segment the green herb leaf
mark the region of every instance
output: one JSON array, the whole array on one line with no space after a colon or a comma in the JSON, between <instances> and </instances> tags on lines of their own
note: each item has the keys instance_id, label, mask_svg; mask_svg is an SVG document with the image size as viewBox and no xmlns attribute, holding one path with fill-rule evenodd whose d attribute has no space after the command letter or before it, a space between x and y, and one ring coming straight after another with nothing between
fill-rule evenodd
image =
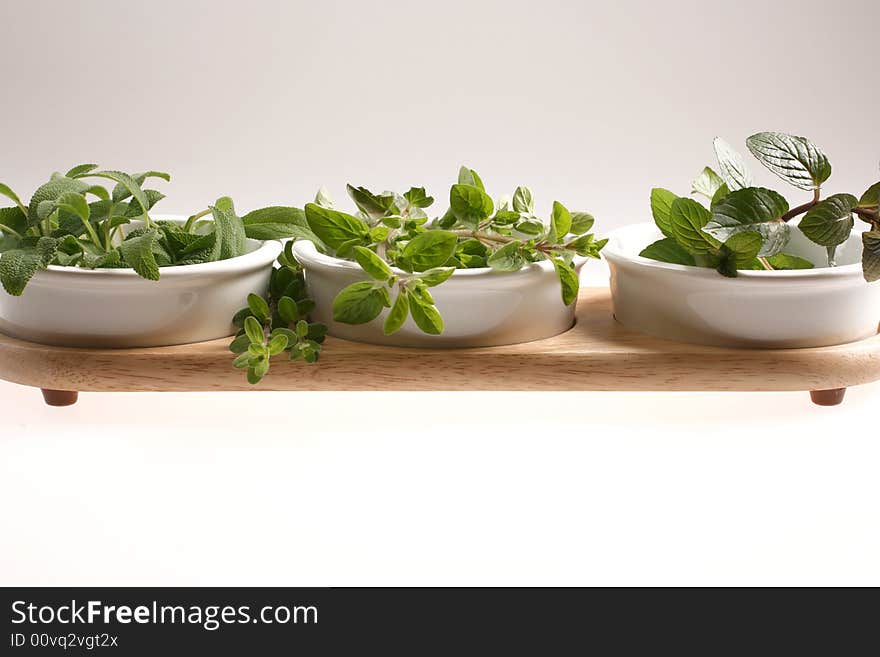
<instances>
[{"instance_id":1,"label":"green herb leaf","mask_svg":"<svg viewBox=\"0 0 880 657\"><path fill-rule=\"evenodd\" d=\"M34 193L30 201L28 208L28 217L30 225L36 225L41 219L38 214L38 208L43 203L49 201L53 202L47 207L54 207L54 202L63 195L69 193L82 194L89 188L88 184L78 179L67 178L62 176L56 176L46 183L40 186Z\"/></svg>"},{"instance_id":2,"label":"green herb leaf","mask_svg":"<svg viewBox=\"0 0 880 657\"><path fill-rule=\"evenodd\" d=\"M559 259L555 258L552 261L556 272L561 284L562 300L566 306L570 305L577 299L579 287L579 279L577 273L572 266Z\"/></svg>"},{"instance_id":3,"label":"green herb leaf","mask_svg":"<svg viewBox=\"0 0 880 657\"><path fill-rule=\"evenodd\" d=\"M349 184L347 187L347 191L350 197L361 211L373 220L377 219L385 214L390 208L394 201L393 196L385 195L379 196L374 194L364 187L355 187Z\"/></svg>"},{"instance_id":4,"label":"green herb leaf","mask_svg":"<svg viewBox=\"0 0 880 657\"><path fill-rule=\"evenodd\" d=\"M696 179L692 183L692 193L701 194L711 201L719 189L725 184L723 179L710 167L705 167Z\"/></svg>"},{"instance_id":5,"label":"green herb leaf","mask_svg":"<svg viewBox=\"0 0 880 657\"><path fill-rule=\"evenodd\" d=\"M99 166L96 164L81 164L71 168L65 175L65 177L74 178L85 175L97 168Z\"/></svg>"},{"instance_id":6,"label":"green herb leaf","mask_svg":"<svg viewBox=\"0 0 880 657\"><path fill-rule=\"evenodd\" d=\"M418 327L425 333L431 335L438 335L442 333L444 326L442 318L436 308L432 305L427 304L423 302L414 295L410 294L408 297L410 314Z\"/></svg>"},{"instance_id":7,"label":"green herb leaf","mask_svg":"<svg viewBox=\"0 0 880 657\"><path fill-rule=\"evenodd\" d=\"M122 242L119 248L123 259L128 266L135 270L138 275L149 280L159 280L160 276L159 266L154 253L154 248L160 232L156 229L149 229L142 233L128 238Z\"/></svg>"},{"instance_id":8,"label":"green herb leaf","mask_svg":"<svg viewBox=\"0 0 880 657\"><path fill-rule=\"evenodd\" d=\"M118 184L113 190L112 197L113 202L119 202L131 196L139 203L141 208L150 208L149 201L138 182L133 177L126 173L119 171L108 170L88 173L90 177L99 177L111 180ZM145 180L147 174L142 174Z\"/></svg>"},{"instance_id":9,"label":"green herb leaf","mask_svg":"<svg viewBox=\"0 0 880 657\"><path fill-rule=\"evenodd\" d=\"M880 280L880 231L872 230L862 233L863 248L862 261L863 275L866 281L871 282ZM2 260L0 260L0 266L2 266Z\"/></svg>"},{"instance_id":10,"label":"green herb leaf","mask_svg":"<svg viewBox=\"0 0 880 657\"><path fill-rule=\"evenodd\" d=\"M691 253L697 255L703 255L715 252L720 246L720 242L716 239L702 230L710 220L711 214L707 209L697 202L688 198L676 198L672 204L670 212L669 221L673 238Z\"/></svg>"},{"instance_id":11,"label":"green herb leaf","mask_svg":"<svg viewBox=\"0 0 880 657\"><path fill-rule=\"evenodd\" d=\"M252 316L250 316L245 319L244 328L246 334L252 345L263 345L265 340L264 330L263 326L259 320Z\"/></svg>"},{"instance_id":12,"label":"green herb leaf","mask_svg":"<svg viewBox=\"0 0 880 657\"><path fill-rule=\"evenodd\" d=\"M4 196L12 200L21 211L22 213L27 214L26 209L20 199L14 191L7 185L3 183L0 183L0 195Z\"/></svg>"},{"instance_id":13,"label":"green herb leaf","mask_svg":"<svg viewBox=\"0 0 880 657\"><path fill-rule=\"evenodd\" d=\"M481 191L485 192L485 188L483 183L476 171L467 167L463 166L459 169L458 183L461 185L466 185L476 187Z\"/></svg>"},{"instance_id":14,"label":"green herb leaf","mask_svg":"<svg viewBox=\"0 0 880 657\"><path fill-rule=\"evenodd\" d=\"M672 238L664 238L653 243L647 247L639 254L640 256L662 262L691 266L696 266L695 258L688 251Z\"/></svg>"},{"instance_id":15,"label":"green herb leaf","mask_svg":"<svg viewBox=\"0 0 880 657\"><path fill-rule=\"evenodd\" d=\"M394 274L388 264L375 253L369 249L359 246L353 246L353 252L354 258L365 272L371 277L380 281L386 281Z\"/></svg>"},{"instance_id":16,"label":"green herb leaf","mask_svg":"<svg viewBox=\"0 0 880 657\"><path fill-rule=\"evenodd\" d=\"M835 194L821 201L807 212L799 224L800 230L812 241L817 244L828 247L835 246L843 243L850 237L854 224L852 209L858 205L858 201L855 196L848 194Z\"/></svg>"},{"instance_id":17,"label":"green herb leaf","mask_svg":"<svg viewBox=\"0 0 880 657\"><path fill-rule=\"evenodd\" d=\"M734 234L725 241L720 251L720 261L717 267L718 271L726 276L733 277L737 276L737 270L748 268L758 255L763 243L761 234L756 231L746 231Z\"/></svg>"},{"instance_id":18,"label":"green herb leaf","mask_svg":"<svg viewBox=\"0 0 880 657\"><path fill-rule=\"evenodd\" d=\"M273 336L268 343L269 356L273 356L279 354L287 348L288 344L288 337L282 334L278 334Z\"/></svg>"},{"instance_id":19,"label":"green herb leaf","mask_svg":"<svg viewBox=\"0 0 880 657\"><path fill-rule=\"evenodd\" d=\"M497 250L488 257L487 265L497 271L517 271L523 267L526 263L525 257L522 251L523 245L518 242L509 242Z\"/></svg>"},{"instance_id":20,"label":"green herb leaf","mask_svg":"<svg viewBox=\"0 0 880 657\"><path fill-rule=\"evenodd\" d=\"M551 243L557 243L561 242L571 229L572 222L572 218L568 210L558 201L554 201L551 219Z\"/></svg>"},{"instance_id":21,"label":"green herb leaf","mask_svg":"<svg viewBox=\"0 0 880 657\"><path fill-rule=\"evenodd\" d=\"M278 312L282 320L290 324L296 321L300 318L300 313L297 305L294 299L288 296L284 296L279 299L277 306Z\"/></svg>"},{"instance_id":22,"label":"green herb leaf","mask_svg":"<svg viewBox=\"0 0 880 657\"><path fill-rule=\"evenodd\" d=\"M492 215L494 208L493 200L480 188L472 185L462 184L455 184L450 191L450 207L456 219L465 226L475 228Z\"/></svg>"},{"instance_id":23,"label":"green herb leaf","mask_svg":"<svg viewBox=\"0 0 880 657\"><path fill-rule=\"evenodd\" d=\"M534 202L531 190L527 187L523 186L519 186L515 190L512 201L513 208L517 213L532 214L534 211Z\"/></svg>"},{"instance_id":24,"label":"green herb leaf","mask_svg":"<svg viewBox=\"0 0 880 657\"><path fill-rule=\"evenodd\" d=\"M672 227L670 221L670 213L673 202L679 197L670 191L662 188L655 188L651 190L650 203L653 217L657 226L666 237L673 237Z\"/></svg>"},{"instance_id":25,"label":"green herb leaf","mask_svg":"<svg viewBox=\"0 0 880 657\"><path fill-rule=\"evenodd\" d=\"M790 227L786 223L779 220L789 209L787 201L777 192L764 188L750 187L732 192L713 207L711 220L704 228L704 232L724 243L733 235L747 231L757 231L763 239L763 244L759 256L774 255L784 249L790 239Z\"/></svg>"},{"instance_id":26,"label":"green herb leaf","mask_svg":"<svg viewBox=\"0 0 880 657\"><path fill-rule=\"evenodd\" d=\"M335 321L348 324L361 324L369 322L378 317L384 307L390 306L390 299L387 288L379 287L372 282L365 281L352 284L343 289L335 298L333 304L333 316Z\"/></svg>"},{"instance_id":27,"label":"green herb leaf","mask_svg":"<svg viewBox=\"0 0 880 657\"><path fill-rule=\"evenodd\" d=\"M407 243L402 252L402 258L414 271L419 272L444 265L451 259L456 249L458 238L453 232L440 230L431 230L419 234Z\"/></svg>"},{"instance_id":28,"label":"green herb leaf","mask_svg":"<svg viewBox=\"0 0 880 657\"><path fill-rule=\"evenodd\" d=\"M305 209L305 215L309 227L326 246L335 251L346 242L362 242L368 238L369 232L369 227L365 222L358 218L342 212L322 207L316 204L306 204Z\"/></svg>"},{"instance_id":29,"label":"green herb leaf","mask_svg":"<svg viewBox=\"0 0 880 657\"><path fill-rule=\"evenodd\" d=\"M315 198L314 203L322 207L331 209L335 206L332 198L329 193L329 192L323 185L318 191Z\"/></svg>"},{"instance_id":30,"label":"green herb leaf","mask_svg":"<svg viewBox=\"0 0 880 657\"><path fill-rule=\"evenodd\" d=\"M30 247L9 250L0 257L0 281L7 293L13 296L20 296L36 272L45 269L54 259L58 246L58 240L48 237L40 237L34 246Z\"/></svg>"},{"instance_id":31,"label":"green herb leaf","mask_svg":"<svg viewBox=\"0 0 880 657\"><path fill-rule=\"evenodd\" d=\"M268 303L260 296L252 293L248 295L247 300L248 306L252 314L261 322L267 322L270 316L270 311Z\"/></svg>"},{"instance_id":32,"label":"green herb leaf","mask_svg":"<svg viewBox=\"0 0 880 657\"><path fill-rule=\"evenodd\" d=\"M404 193L404 196L411 206L422 208L430 207L434 201L433 197L427 196L425 188L421 187L417 188L413 186L408 192Z\"/></svg>"},{"instance_id":33,"label":"green herb leaf","mask_svg":"<svg viewBox=\"0 0 880 657\"><path fill-rule=\"evenodd\" d=\"M805 138L776 132L762 132L749 137L747 143L749 150L767 168L781 178L798 188L806 190L818 189L824 181L828 179L831 173L831 166L825 154L814 144Z\"/></svg>"},{"instance_id":34,"label":"green herb leaf","mask_svg":"<svg viewBox=\"0 0 880 657\"><path fill-rule=\"evenodd\" d=\"M309 227L303 210L294 207L272 206L252 211L244 215L241 219L244 225L246 237L260 241L290 238L296 238L311 241L320 248L324 248L317 236Z\"/></svg>"},{"instance_id":35,"label":"green herb leaf","mask_svg":"<svg viewBox=\"0 0 880 657\"><path fill-rule=\"evenodd\" d=\"M868 190L867 189L860 198L858 203L859 207L868 208L877 208L880 204L880 182L873 184Z\"/></svg>"},{"instance_id":36,"label":"green herb leaf","mask_svg":"<svg viewBox=\"0 0 880 657\"><path fill-rule=\"evenodd\" d=\"M782 253L767 258L768 263L776 270L791 270L810 269L814 268L813 263L806 259L801 257Z\"/></svg>"},{"instance_id":37,"label":"green herb leaf","mask_svg":"<svg viewBox=\"0 0 880 657\"><path fill-rule=\"evenodd\" d=\"M716 137L713 144L721 175L730 190L736 190L751 187L753 183L753 178L751 173L742 157L736 150L720 137Z\"/></svg>"},{"instance_id":38,"label":"green herb leaf","mask_svg":"<svg viewBox=\"0 0 880 657\"><path fill-rule=\"evenodd\" d=\"M391 335L402 327L408 317L409 311L409 304L406 291L401 289L398 294L384 323L383 330L385 335Z\"/></svg>"},{"instance_id":39,"label":"green herb leaf","mask_svg":"<svg viewBox=\"0 0 880 657\"><path fill-rule=\"evenodd\" d=\"M585 212L572 212L571 215L572 222L569 232L575 235L582 235L591 230L595 222L593 215Z\"/></svg>"},{"instance_id":40,"label":"green herb leaf","mask_svg":"<svg viewBox=\"0 0 880 657\"><path fill-rule=\"evenodd\" d=\"M455 271L455 267L442 267L440 268L434 268L426 271L419 276L419 280L428 287L433 287L441 284L450 278Z\"/></svg>"},{"instance_id":41,"label":"green herb leaf","mask_svg":"<svg viewBox=\"0 0 880 657\"><path fill-rule=\"evenodd\" d=\"M231 200L227 197L222 197L216 201L215 205L210 207L214 221L215 233L215 239L212 251L213 260L223 260L244 255L247 251L246 233L242 219L236 215Z\"/></svg>"}]
</instances>

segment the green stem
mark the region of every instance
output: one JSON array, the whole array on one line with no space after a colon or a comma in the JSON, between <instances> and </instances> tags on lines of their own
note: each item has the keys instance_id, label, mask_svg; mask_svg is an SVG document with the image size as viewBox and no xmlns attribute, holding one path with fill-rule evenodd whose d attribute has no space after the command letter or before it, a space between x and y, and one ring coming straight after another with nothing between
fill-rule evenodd
<instances>
[{"instance_id":1,"label":"green stem","mask_svg":"<svg viewBox=\"0 0 880 657\"><path fill-rule=\"evenodd\" d=\"M771 271L775 271L773 267L769 262L766 257L762 256L761 256L757 258L758 260L765 270Z\"/></svg>"},{"instance_id":2,"label":"green stem","mask_svg":"<svg viewBox=\"0 0 880 657\"><path fill-rule=\"evenodd\" d=\"M192 227L197 220L211 213L211 209L206 209L202 211L189 217L186 222L184 228L185 232L190 232L192 229Z\"/></svg>"},{"instance_id":3,"label":"green stem","mask_svg":"<svg viewBox=\"0 0 880 657\"><path fill-rule=\"evenodd\" d=\"M10 227L0 223L0 232L8 233L18 238L19 239L23 239L23 235L22 235Z\"/></svg>"}]
</instances>

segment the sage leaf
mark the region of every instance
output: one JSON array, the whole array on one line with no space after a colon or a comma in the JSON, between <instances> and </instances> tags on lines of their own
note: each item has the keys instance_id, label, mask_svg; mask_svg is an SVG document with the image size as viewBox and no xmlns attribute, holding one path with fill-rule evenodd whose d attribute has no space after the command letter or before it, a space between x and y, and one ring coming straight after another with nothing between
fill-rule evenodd
<instances>
[{"instance_id":1,"label":"sage leaf","mask_svg":"<svg viewBox=\"0 0 880 657\"><path fill-rule=\"evenodd\" d=\"M36 225L40 220L38 213L38 208L43 202L51 201L53 207L55 201L64 194L69 193L83 194L89 187L88 184L78 179L68 178L61 176L57 176L39 187L34 193L30 201L28 208L28 217L30 225Z\"/></svg>"},{"instance_id":2,"label":"sage leaf","mask_svg":"<svg viewBox=\"0 0 880 657\"><path fill-rule=\"evenodd\" d=\"M72 178L83 176L87 174L97 168L99 166L96 164L81 164L71 168L65 175L65 177Z\"/></svg>"},{"instance_id":3,"label":"sage leaf","mask_svg":"<svg viewBox=\"0 0 880 657\"><path fill-rule=\"evenodd\" d=\"M664 238L653 243L641 251L639 256L662 262L691 266L696 266L695 258L673 238Z\"/></svg>"},{"instance_id":4,"label":"sage leaf","mask_svg":"<svg viewBox=\"0 0 880 657\"><path fill-rule=\"evenodd\" d=\"M44 269L51 263L57 251L58 243L56 239L48 237L40 237L34 246L5 251L0 259L0 282L7 293L13 296L20 296L23 292L28 283L37 272Z\"/></svg>"},{"instance_id":5,"label":"sage leaf","mask_svg":"<svg viewBox=\"0 0 880 657\"><path fill-rule=\"evenodd\" d=\"M701 194L711 201L720 188L725 184L724 180L710 167L705 167L698 176L692 183L692 193Z\"/></svg>"},{"instance_id":6,"label":"sage leaf","mask_svg":"<svg viewBox=\"0 0 880 657\"><path fill-rule=\"evenodd\" d=\"M369 233L369 227L363 220L343 212L322 207L316 204L306 204L305 209L305 215L309 227L322 243L335 251L345 243L353 241L362 242L366 239Z\"/></svg>"},{"instance_id":7,"label":"sage leaf","mask_svg":"<svg viewBox=\"0 0 880 657\"><path fill-rule=\"evenodd\" d=\"M553 258L552 262L560 282L563 303L567 306L571 305L577 298L579 287L579 279L577 273L572 266L559 259Z\"/></svg>"},{"instance_id":8,"label":"sage leaf","mask_svg":"<svg viewBox=\"0 0 880 657\"><path fill-rule=\"evenodd\" d=\"M383 329L384 335L391 335L402 327L408 317L409 311L409 304L405 290L401 289L398 294L384 323Z\"/></svg>"},{"instance_id":9,"label":"sage leaf","mask_svg":"<svg viewBox=\"0 0 880 657\"><path fill-rule=\"evenodd\" d=\"M133 269L140 276L149 280L159 280L160 276L159 266L154 253L154 248L160 232L156 229L149 229L142 233L128 238L122 242L119 248L122 257L126 264Z\"/></svg>"},{"instance_id":10,"label":"sage leaf","mask_svg":"<svg viewBox=\"0 0 880 657\"><path fill-rule=\"evenodd\" d=\"M862 233L863 248L862 261L863 275L866 281L871 282L880 280L880 231L872 230ZM0 260L0 265L2 265L2 260Z\"/></svg>"},{"instance_id":11,"label":"sage leaf","mask_svg":"<svg viewBox=\"0 0 880 657\"><path fill-rule=\"evenodd\" d=\"M431 335L438 335L442 333L444 326L442 318L439 313L433 305L423 303L415 296L410 294L408 297L410 314L418 327L425 333Z\"/></svg>"},{"instance_id":12,"label":"sage leaf","mask_svg":"<svg viewBox=\"0 0 880 657\"><path fill-rule=\"evenodd\" d=\"M736 150L720 137L715 137L713 144L721 175L730 190L736 190L751 187L753 183L753 177L743 158Z\"/></svg>"},{"instance_id":13,"label":"sage leaf","mask_svg":"<svg viewBox=\"0 0 880 657\"><path fill-rule=\"evenodd\" d=\"M825 154L814 144L805 138L777 132L762 132L750 136L747 141L747 146L754 156L767 168L781 178L798 188L806 190L819 189L821 185L831 175L831 166Z\"/></svg>"},{"instance_id":14,"label":"sage leaf","mask_svg":"<svg viewBox=\"0 0 880 657\"><path fill-rule=\"evenodd\" d=\"M687 198L676 198L672 204L669 219L672 235L674 239L691 253L697 255L713 253L719 248L721 243L715 238L703 231L711 216L710 212L703 206L694 200Z\"/></svg>"},{"instance_id":15,"label":"sage leaf","mask_svg":"<svg viewBox=\"0 0 880 657\"><path fill-rule=\"evenodd\" d=\"M377 288L374 283L367 281L352 284L343 289L335 298L333 304L333 316L335 321L348 324L361 324L369 322L378 317L384 307L390 306L387 288Z\"/></svg>"},{"instance_id":16,"label":"sage leaf","mask_svg":"<svg viewBox=\"0 0 880 657\"><path fill-rule=\"evenodd\" d=\"M247 252L246 232L243 222L235 213L231 200L227 197L222 197L216 201L215 205L210 207L214 221L214 231L215 239L212 250L213 260L222 260L237 257L243 255Z\"/></svg>"},{"instance_id":17,"label":"sage leaf","mask_svg":"<svg viewBox=\"0 0 880 657\"><path fill-rule=\"evenodd\" d=\"M3 183L0 183L0 195L4 196L14 202L22 212L26 214L26 209L22 202L15 192L7 185Z\"/></svg>"},{"instance_id":18,"label":"sage leaf","mask_svg":"<svg viewBox=\"0 0 880 657\"><path fill-rule=\"evenodd\" d=\"M448 262L453 255L457 246L458 238L456 234L448 231L438 230L431 230L419 234L407 243L402 252L402 257L413 271L419 272L441 266Z\"/></svg>"},{"instance_id":19,"label":"sage leaf","mask_svg":"<svg viewBox=\"0 0 880 657\"><path fill-rule=\"evenodd\" d=\"M353 246L353 252L354 258L365 272L374 279L381 281L386 281L394 274L388 264L372 251L364 247L358 246Z\"/></svg>"},{"instance_id":20,"label":"sage leaf","mask_svg":"<svg viewBox=\"0 0 880 657\"><path fill-rule=\"evenodd\" d=\"M670 221L670 213L673 202L679 197L670 191L662 188L655 188L651 190L650 203L653 217L657 226L666 237L673 237L673 234Z\"/></svg>"},{"instance_id":21,"label":"sage leaf","mask_svg":"<svg viewBox=\"0 0 880 657\"><path fill-rule=\"evenodd\" d=\"M319 248L323 248L323 244L314 232L310 229L303 210L295 207L271 206L252 211L244 215L241 219L245 229L245 233L248 238L262 241L292 238L296 238L311 241Z\"/></svg>"},{"instance_id":22,"label":"sage leaf","mask_svg":"<svg viewBox=\"0 0 880 657\"><path fill-rule=\"evenodd\" d=\"M848 194L836 194L826 198L810 209L800 222L798 226L805 236L815 243L823 246L830 247L844 243L849 237L854 226L852 211L859 203L855 196Z\"/></svg>"},{"instance_id":23,"label":"sage leaf","mask_svg":"<svg viewBox=\"0 0 880 657\"><path fill-rule=\"evenodd\" d=\"M479 224L487 219L492 215L494 208L493 200L480 188L472 185L464 184L455 184L450 191L450 207L455 217L461 224L476 229Z\"/></svg>"},{"instance_id":24,"label":"sage leaf","mask_svg":"<svg viewBox=\"0 0 880 657\"><path fill-rule=\"evenodd\" d=\"M108 170L106 171L90 172L89 177L102 177L113 181L117 183L113 190L112 197L113 202L119 202L131 196L139 203L141 208L149 208L149 202L139 183L129 174L119 171Z\"/></svg>"},{"instance_id":25,"label":"sage leaf","mask_svg":"<svg viewBox=\"0 0 880 657\"><path fill-rule=\"evenodd\" d=\"M790 226L779 219L789 210L787 200L775 191L758 187L751 187L731 192L712 208L710 221L704 228L704 232L724 243L733 235L747 231L757 231L763 239L763 245L758 255L763 256L775 255L784 249L790 238Z\"/></svg>"}]
</instances>

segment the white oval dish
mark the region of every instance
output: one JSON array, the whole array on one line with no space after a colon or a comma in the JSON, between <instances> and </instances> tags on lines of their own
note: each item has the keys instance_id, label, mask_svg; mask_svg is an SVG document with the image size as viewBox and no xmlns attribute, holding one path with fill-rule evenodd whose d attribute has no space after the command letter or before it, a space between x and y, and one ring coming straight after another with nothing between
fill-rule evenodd
<instances>
[{"instance_id":1,"label":"white oval dish","mask_svg":"<svg viewBox=\"0 0 880 657\"><path fill-rule=\"evenodd\" d=\"M267 289L273 262L282 250L281 242L248 240L249 253L240 257L209 263L162 268L159 281L141 279L132 269L109 269L91 270L72 267L51 266L33 277L20 297L11 296L0 288L0 331L16 338L46 344L75 347L120 348L166 346L204 341L232 336L235 331L231 321L234 314L246 305L248 293L263 293ZM157 215L156 219L177 220L181 218Z\"/></svg>"},{"instance_id":2,"label":"white oval dish","mask_svg":"<svg viewBox=\"0 0 880 657\"><path fill-rule=\"evenodd\" d=\"M430 290L444 322L444 332L440 335L425 335L409 317L401 329L389 336L384 335L383 325L387 309L376 319L366 324L352 325L334 322L332 310L333 300L343 288L353 283L370 279L356 263L322 254L309 241L297 241L293 248L297 260L303 265L307 289L317 305L311 319L327 324L331 336L362 342L393 346L436 348L452 348L506 345L543 339L557 335L571 328L575 320L575 303L566 307L562 301L560 284L552 264L548 261L533 263L516 272L499 272L486 268L456 270L448 280ZM575 268L579 273L586 258L575 258Z\"/></svg>"},{"instance_id":3,"label":"white oval dish","mask_svg":"<svg viewBox=\"0 0 880 657\"><path fill-rule=\"evenodd\" d=\"M663 237L653 223L640 223L612 232L603 253L611 269L611 287L615 318L626 327L658 337L687 342L729 347L774 348L815 347L841 344L865 338L877 333L880 319L880 285L866 283L861 272L861 234L856 230L838 250L836 267L818 267L807 270L773 271L739 271L737 278L727 278L710 269L658 262L638 255L646 246ZM798 230L793 230L791 242L784 252L808 258L815 264L826 263L825 248L812 243Z\"/></svg>"}]
</instances>

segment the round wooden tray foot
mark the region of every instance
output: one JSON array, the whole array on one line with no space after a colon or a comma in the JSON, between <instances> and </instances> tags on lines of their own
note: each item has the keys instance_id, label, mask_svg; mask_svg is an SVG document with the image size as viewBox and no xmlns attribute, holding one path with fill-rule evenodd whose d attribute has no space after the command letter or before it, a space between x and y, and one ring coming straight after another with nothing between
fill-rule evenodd
<instances>
[{"instance_id":1,"label":"round wooden tray foot","mask_svg":"<svg viewBox=\"0 0 880 657\"><path fill-rule=\"evenodd\" d=\"M814 404L822 406L835 406L841 404L844 399L846 388L834 388L836 389L818 390L810 391L811 400Z\"/></svg>"},{"instance_id":2,"label":"round wooden tray foot","mask_svg":"<svg viewBox=\"0 0 880 657\"><path fill-rule=\"evenodd\" d=\"M74 391L63 391L57 390L41 389L46 405L57 407L63 407L72 405L76 403L78 399L78 392Z\"/></svg>"}]
</instances>

